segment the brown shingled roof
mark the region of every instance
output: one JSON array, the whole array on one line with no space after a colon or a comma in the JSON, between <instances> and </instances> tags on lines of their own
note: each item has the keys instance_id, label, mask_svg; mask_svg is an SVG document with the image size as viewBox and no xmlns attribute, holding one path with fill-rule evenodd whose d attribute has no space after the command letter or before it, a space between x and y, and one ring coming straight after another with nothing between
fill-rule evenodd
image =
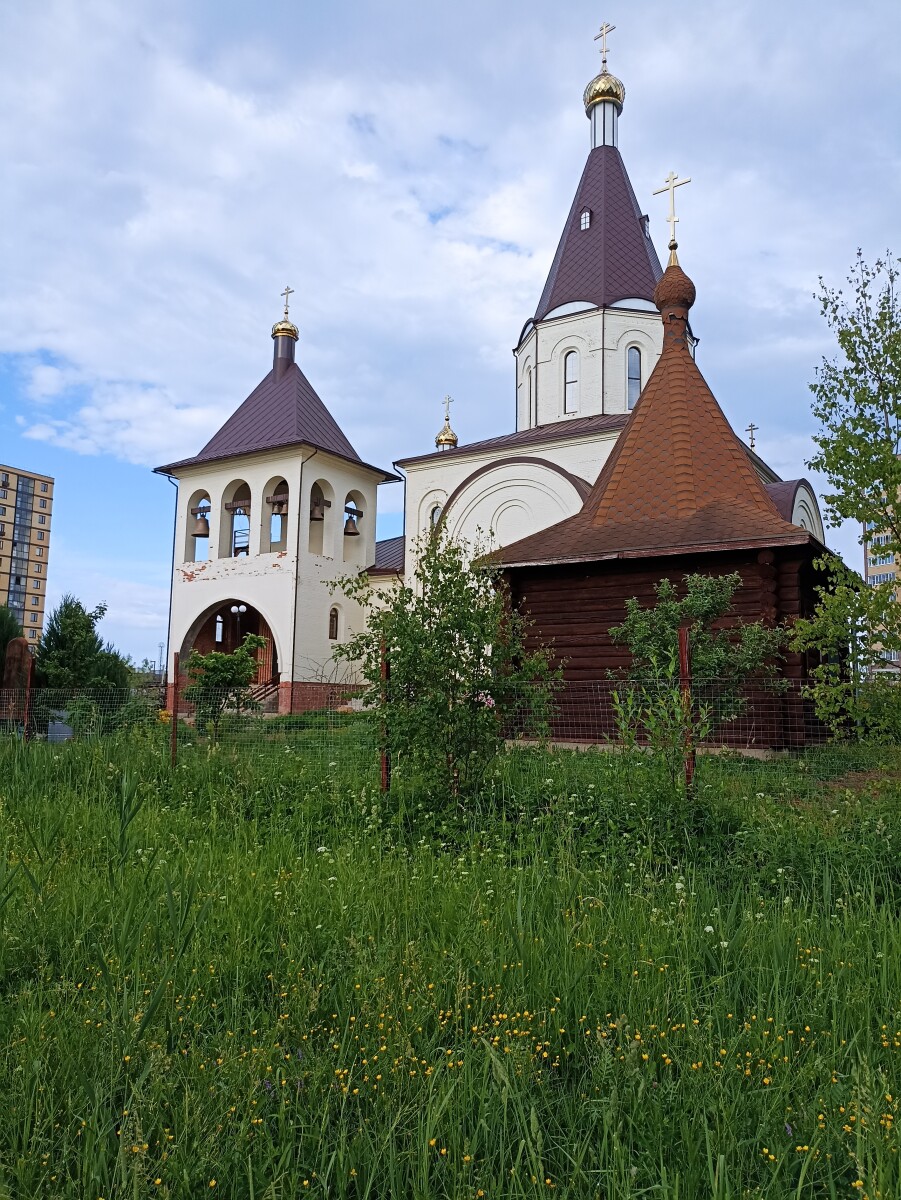
<instances>
[{"instance_id":1,"label":"brown shingled roof","mask_svg":"<svg viewBox=\"0 0 901 1200\"><path fill-rule=\"evenodd\" d=\"M811 537L780 514L692 358L684 334L692 296L676 313L671 303L663 306L665 335L662 354L624 430L613 449L579 514L502 549L498 556L507 565L593 561L615 557L634 557L702 550L806 543ZM677 266L668 268L663 283L679 275L688 283Z\"/></svg>"},{"instance_id":2,"label":"brown shingled roof","mask_svg":"<svg viewBox=\"0 0 901 1200\"><path fill-rule=\"evenodd\" d=\"M641 212L618 149L611 146L600 146L590 151L555 257L535 314L536 321L560 305L581 301L606 306L627 298L640 298L652 302L655 285L663 272L653 244L647 234ZM581 214L586 207L592 211L588 230L580 229Z\"/></svg>"},{"instance_id":3,"label":"brown shingled roof","mask_svg":"<svg viewBox=\"0 0 901 1200\"><path fill-rule=\"evenodd\" d=\"M272 369L197 455L156 469L159 473L170 473L182 468L250 453L303 443L364 466L357 453L296 363L292 363L279 374ZM397 478L389 472L383 472L386 478Z\"/></svg>"}]
</instances>

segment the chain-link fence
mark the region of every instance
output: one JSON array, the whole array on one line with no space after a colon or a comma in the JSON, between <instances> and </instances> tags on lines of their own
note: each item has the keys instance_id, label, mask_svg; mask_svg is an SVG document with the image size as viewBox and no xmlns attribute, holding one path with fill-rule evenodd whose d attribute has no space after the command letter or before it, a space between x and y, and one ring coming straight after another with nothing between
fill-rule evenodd
<instances>
[{"instance_id":1,"label":"chain-link fence","mask_svg":"<svg viewBox=\"0 0 901 1200\"><path fill-rule=\"evenodd\" d=\"M855 737L851 727L837 737L818 719L809 684L802 680L738 689L724 679L685 689L676 684L636 679L566 682L558 687L549 706L535 706L526 691L501 707L487 693L461 701L480 719L489 714L506 749L495 776L515 787L553 779L560 788L584 786L597 774L623 776L655 769L702 782L730 778L741 790L802 796L824 788L855 788L901 769L901 750L891 738L875 746ZM216 751L241 757L269 755L343 778L352 786L387 787L392 766L404 773L404 747L391 738L379 713L367 707L356 686L294 684L286 688L212 692L190 699L174 687L64 691L41 689L0 692L0 735L56 745L89 739L140 737L150 740L173 764Z\"/></svg>"}]
</instances>

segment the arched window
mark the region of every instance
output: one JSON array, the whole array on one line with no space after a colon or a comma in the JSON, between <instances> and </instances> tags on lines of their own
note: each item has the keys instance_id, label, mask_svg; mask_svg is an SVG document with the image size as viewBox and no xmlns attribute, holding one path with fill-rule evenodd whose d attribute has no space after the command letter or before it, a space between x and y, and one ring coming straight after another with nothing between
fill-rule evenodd
<instances>
[{"instance_id":1,"label":"arched window","mask_svg":"<svg viewBox=\"0 0 901 1200\"><path fill-rule=\"evenodd\" d=\"M564 413L574 413L578 411L579 405L579 354L575 351L568 351L564 358Z\"/></svg>"},{"instance_id":2,"label":"arched window","mask_svg":"<svg viewBox=\"0 0 901 1200\"><path fill-rule=\"evenodd\" d=\"M193 494L188 502L186 518L185 561L207 561L210 557L210 530L211 504L208 492L201 490Z\"/></svg>"},{"instance_id":3,"label":"arched window","mask_svg":"<svg viewBox=\"0 0 901 1200\"><path fill-rule=\"evenodd\" d=\"M627 406L629 410L633 409L640 395L642 386L641 375L641 353L639 347L632 346L628 348L627 361Z\"/></svg>"},{"instance_id":4,"label":"arched window","mask_svg":"<svg viewBox=\"0 0 901 1200\"><path fill-rule=\"evenodd\" d=\"M289 487L284 477L277 477L270 481L264 492L264 504L262 508L261 549L271 553L286 551L288 533Z\"/></svg>"},{"instance_id":5,"label":"arched window","mask_svg":"<svg viewBox=\"0 0 901 1200\"><path fill-rule=\"evenodd\" d=\"M533 409L533 376L532 369L530 366L527 371L527 393L528 401L527 418L530 425L532 423Z\"/></svg>"},{"instance_id":6,"label":"arched window","mask_svg":"<svg viewBox=\"0 0 901 1200\"><path fill-rule=\"evenodd\" d=\"M226 502L224 506L225 510L230 516L230 542L227 556L234 557L249 555L250 539L250 520L251 496L249 486L243 482L234 489L231 500Z\"/></svg>"},{"instance_id":7,"label":"arched window","mask_svg":"<svg viewBox=\"0 0 901 1200\"><path fill-rule=\"evenodd\" d=\"M337 607L332 607L329 613L329 619L328 636L330 640L337 640L339 635L339 615Z\"/></svg>"},{"instance_id":8,"label":"arched window","mask_svg":"<svg viewBox=\"0 0 901 1200\"><path fill-rule=\"evenodd\" d=\"M580 227L583 232L590 227L591 219L591 210L587 208L582 210L580 217Z\"/></svg>"},{"instance_id":9,"label":"arched window","mask_svg":"<svg viewBox=\"0 0 901 1200\"><path fill-rule=\"evenodd\" d=\"M218 614L215 619L215 631L214 636L216 644L221 644L223 640L223 632L224 624L222 615Z\"/></svg>"},{"instance_id":10,"label":"arched window","mask_svg":"<svg viewBox=\"0 0 901 1200\"><path fill-rule=\"evenodd\" d=\"M432 507L430 514L430 524L433 529L438 525L443 511L443 506L437 504Z\"/></svg>"}]
</instances>

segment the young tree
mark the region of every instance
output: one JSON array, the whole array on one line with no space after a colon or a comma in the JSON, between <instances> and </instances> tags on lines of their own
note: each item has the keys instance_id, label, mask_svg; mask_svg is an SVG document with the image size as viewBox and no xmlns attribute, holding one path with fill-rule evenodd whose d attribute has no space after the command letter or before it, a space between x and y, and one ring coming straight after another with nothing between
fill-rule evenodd
<instances>
[{"instance_id":1,"label":"young tree","mask_svg":"<svg viewBox=\"0 0 901 1200\"><path fill-rule=\"evenodd\" d=\"M811 681L807 690L814 702L818 716L838 739L854 738L896 742L901 734L901 696L896 669L889 665L901 651L901 622L893 585L866 586L859 575L834 556L824 564L828 569L828 583L817 588L819 599L812 618L799 620L792 629L791 646L800 652L815 650L819 662L810 671Z\"/></svg>"},{"instance_id":2,"label":"young tree","mask_svg":"<svg viewBox=\"0 0 901 1200\"><path fill-rule=\"evenodd\" d=\"M728 628L715 629L715 624L730 613L735 593L741 583L739 573L718 576L695 574L684 577L684 595L666 578L655 585L656 603L646 608L634 597L626 600L626 621L609 630L614 641L627 645L633 655L629 681L616 688L613 697L620 737L626 746L635 746L641 732L655 751L662 755L675 786L682 764L691 761L691 769L685 772L686 788L690 784L696 747L718 726L739 716L744 707L743 688L753 678L764 680L772 677L786 633L782 628L732 619ZM678 641L681 627L687 628L691 671L691 690L681 686Z\"/></svg>"},{"instance_id":3,"label":"young tree","mask_svg":"<svg viewBox=\"0 0 901 1200\"><path fill-rule=\"evenodd\" d=\"M66 594L49 616L37 650L36 663L36 678L38 686L69 693L77 689L127 689L130 681L127 661L108 643L104 643L95 628L107 610L103 603L90 612L72 595Z\"/></svg>"},{"instance_id":4,"label":"young tree","mask_svg":"<svg viewBox=\"0 0 901 1200\"><path fill-rule=\"evenodd\" d=\"M2 680L6 648L9 642L16 638L23 636L23 630L18 620L14 614L8 607L0 605L0 680Z\"/></svg>"},{"instance_id":5,"label":"young tree","mask_svg":"<svg viewBox=\"0 0 901 1200\"><path fill-rule=\"evenodd\" d=\"M824 496L827 519L833 524L849 518L886 536L886 553L901 553L901 512L898 501L901 479L901 302L898 291L900 261L888 255L869 266L860 252L848 281L852 291L848 300L840 289L828 288L821 277L818 298L825 321L837 339L839 354L833 359L823 359L811 388L814 396L812 412L821 425L813 439L818 449L808 465L824 474L832 490Z\"/></svg>"},{"instance_id":6,"label":"young tree","mask_svg":"<svg viewBox=\"0 0 901 1200\"><path fill-rule=\"evenodd\" d=\"M186 668L191 681L184 693L184 698L194 704L196 724L200 728L210 726L214 738L218 738L221 721L227 710L238 713L256 710L259 706L252 696L251 686L259 665L254 652L266 645L266 639L258 635L246 634L240 646L231 653L214 651L204 655L192 649Z\"/></svg>"},{"instance_id":7,"label":"young tree","mask_svg":"<svg viewBox=\"0 0 901 1200\"><path fill-rule=\"evenodd\" d=\"M824 473L832 490L824 496L827 517L833 525L848 518L860 524L862 543L893 559L901 553L901 301L898 290L901 262L889 254L868 265L860 251L848 281L852 288L848 299L840 289L828 288L821 278L818 296L823 317L836 338L839 354L822 362L811 388L814 396L812 411L821 426L813 438L818 450L808 465ZM864 588L858 575L833 558L816 564L829 572L829 585L821 589L816 616L797 625L794 648L817 650L821 657L811 690L819 714L838 735L874 736L887 727L901 728L901 692L879 673L889 652L901 650L901 606L896 601L894 580Z\"/></svg>"},{"instance_id":8,"label":"young tree","mask_svg":"<svg viewBox=\"0 0 901 1200\"><path fill-rule=\"evenodd\" d=\"M366 576L341 579L334 584L362 605L367 615L366 629L336 649L336 657L357 666L367 686L363 701L380 715L390 753L434 791L453 796L475 787L504 742L505 723L515 719L520 732L541 733L548 720L554 681L560 674L551 668L549 649L526 650L526 621L510 608L508 592L496 567L479 547L452 540L438 530L421 538L416 547L417 563L412 586L397 584L388 595L374 590Z\"/></svg>"}]
</instances>

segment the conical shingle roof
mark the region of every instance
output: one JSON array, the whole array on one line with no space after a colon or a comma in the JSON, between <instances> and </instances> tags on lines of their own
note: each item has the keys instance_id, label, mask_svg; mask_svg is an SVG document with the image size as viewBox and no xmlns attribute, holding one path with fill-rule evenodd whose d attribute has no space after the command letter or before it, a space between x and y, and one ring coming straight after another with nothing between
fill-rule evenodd
<instances>
[{"instance_id":1,"label":"conical shingle roof","mask_svg":"<svg viewBox=\"0 0 901 1200\"><path fill-rule=\"evenodd\" d=\"M278 371L274 367L196 456L156 469L161 473L245 454L303 443L356 463L361 463L359 456L306 377L295 362ZM384 472L386 478L396 478L389 472Z\"/></svg>"},{"instance_id":2,"label":"conical shingle roof","mask_svg":"<svg viewBox=\"0 0 901 1200\"><path fill-rule=\"evenodd\" d=\"M550 312L562 305L582 301L605 307L627 298L653 299L654 289L662 270L618 149L612 146L599 146L590 151L555 257L535 314L535 320L541 320ZM591 212L588 227L582 230L581 215L586 208Z\"/></svg>"},{"instance_id":3,"label":"conical shingle roof","mask_svg":"<svg viewBox=\"0 0 901 1200\"><path fill-rule=\"evenodd\" d=\"M664 347L660 359L579 514L500 550L499 559L506 565L591 561L621 557L638 557L740 547L807 543L811 536L782 518L689 352L685 329L695 288L677 265L668 267L658 287L656 299L664 320Z\"/></svg>"}]
</instances>

